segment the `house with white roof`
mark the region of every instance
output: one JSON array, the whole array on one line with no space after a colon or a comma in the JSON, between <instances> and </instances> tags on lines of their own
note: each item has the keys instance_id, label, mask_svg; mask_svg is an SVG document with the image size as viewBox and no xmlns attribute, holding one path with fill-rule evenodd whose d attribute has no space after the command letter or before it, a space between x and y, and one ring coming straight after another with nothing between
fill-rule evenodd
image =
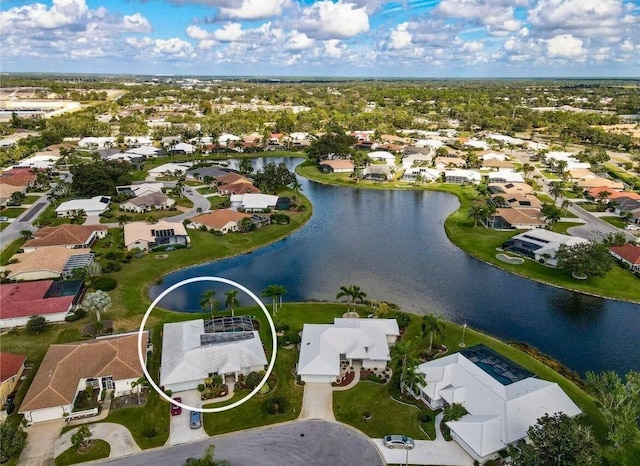
<instances>
[{"instance_id":1,"label":"house with white roof","mask_svg":"<svg viewBox=\"0 0 640 466\"><path fill-rule=\"evenodd\" d=\"M125 136L124 141L127 147L134 147L149 146L153 144L153 140L146 136Z\"/></svg>"},{"instance_id":2,"label":"house with white roof","mask_svg":"<svg viewBox=\"0 0 640 466\"><path fill-rule=\"evenodd\" d=\"M490 145L487 142L479 140L473 139L469 139L469 140L463 143L463 147L466 147L474 149L486 150L490 149Z\"/></svg>"},{"instance_id":3,"label":"house with white roof","mask_svg":"<svg viewBox=\"0 0 640 466\"><path fill-rule=\"evenodd\" d=\"M230 208L237 211L240 210L246 212L263 212L269 209L274 210L278 200L278 196L258 193L247 193L245 194L236 194L230 196Z\"/></svg>"},{"instance_id":4,"label":"house with white roof","mask_svg":"<svg viewBox=\"0 0 640 466\"><path fill-rule=\"evenodd\" d=\"M51 152L51 154L47 154L46 152L39 152L32 156L21 160L11 167L9 168L33 168L41 170L45 170L49 168L53 168L58 160L61 158L57 152Z\"/></svg>"},{"instance_id":5,"label":"house with white roof","mask_svg":"<svg viewBox=\"0 0 640 466\"><path fill-rule=\"evenodd\" d=\"M132 158L142 157L149 158L154 158L159 156L163 151L159 148L155 147L151 145L143 145L143 146L131 148L124 153L128 155Z\"/></svg>"},{"instance_id":6,"label":"house with white roof","mask_svg":"<svg viewBox=\"0 0 640 466\"><path fill-rule=\"evenodd\" d=\"M115 144L115 137L84 137L79 140L77 144L79 148L98 149L103 149L110 145L112 148Z\"/></svg>"},{"instance_id":7,"label":"house with white roof","mask_svg":"<svg viewBox=\"0 0 640 466\"><path fill-rule=\"evenodd\" d=\"M499 171L495 172L491 172L487 174L489 184L490 183L524 183L525 181L522 175L519 173L511 171Z\"/></svg>"},{"instance_id":8,"label":"house with white roof","mask_svg":"<svg viewBox=\"0 0 640 466\"><path fill-rule=\"evenodd\" d=\"M141 183L128 185L117 186L115 190L119 193L124 193L134 197L140 196L154 192L161 192L165 185L161 182L145 182Z\"/></svg>"},{"instance_id":9,"label":"house with white roof","mask_svg":"<svg viewBox=\"0 0 640 466\"><path fill-rule=\"evenodd\" d=\"M416 395L434 409L457 403L462 405L469 412L458 420L446 422L454 440L471 456L480 463L496 458L503 449L527 436L527 431L540 417L561 412L571 417L580 415L581 411L556 383L542 380L484 345L478 345L447 356L418 365L417 371L425 375L426 385L421 387Z\"/></svg>"},{"instance_id":10,"label":"house with white roof","mask_svg":"<svg viewBox=\"0 0 640 466\"><path fill-rule=\"evenodd\" d=\"M162 220L154 224L150 224L146 222L135 222L124 224L124 243L127 250L139 249L145 251L150 251L157 248L169 246L189 246L190 239L184 225L181 223Z\"/></svg>"},{"instance_id":11,"label":"house with white roof","mask_svg":"<svg viewBox=\"0 0 640 466\"><path fill-rule=\"evenodd\" d=\"M194 145L187 143L180 142L175 144L170 148L171 152L176 153L178 153L191 154L195 152L196 148Z\"/></svg>"},{"instance_id":12,"label":"house with white roof","mask_svg":"<svg viewBox=\"0 0 640 466\"><path fill-rule=\"evenodd\" d=\"M191 162L174 163L170 162L148 170L148 175L154 177L163 176L169 173L173 175L177 173L185 174L188 169L192 166Z\"/></svg>"},{"instance_id":13,"label":"house with white roof","mask_svg":"<svg viewBox=\"0 0 640 466\"><path fill-rule=\"evenodd\" d=\"M445 170L445 182L448 183L460 184L469 183L479 183L481 180L481 175L478 171L472 170L458 169L456 170Z\"/></svg>"},{"instance_id":14,"label":"house with white roof","mask_svg":"<svg viewBox=\"0 0 640 466\"><path fill-rule=\"evenodd\" d=\"M240 374L247 375L253 372L264 370L267 363L266 355L258 331L254 330L249 316L237 316L230 318L219 318L206 321L202 319L164 324L160 378L160 385L174 393L197 388L205 378L220 375L225 379L231 376L236 383Z\"/></svg>"},{"instance_id":15,"label":"house with white roof","mask_svg":"<svg viewBox=\"0 0 640 466\"><path fill-rule=\"evenodd\" d=\"M229 146L233 144L234 143L241 141L241 138L235 135L227 133L224 133L219 136L218 141L219 144L225 146Z\"/></svg>"},{"instance_id":16,"label":"house with white roof","mask_svg":"<svg viewBox=\"0 0 640 466\"><path fill-rule=\"evenodd\" d=\"M395 156L387 151L372 151L367 154L370 160L374 161L378 160L379 161L385 161L388 165L395 166Z\"/></svg>"},{"instance_id":17,"label":"house with white roof","mask_svg":"<svg viewBox=\"0 0 640 466\"><path fill-rule=\"evenodd\" d=\"M411 168L408 168L404 173L402 177L402 181L414 181L420 176L423 182L427 182L434 181L440 178L440 172L436 169L424 167L415 167Z\"/></svg>"},{"instance_id":18,"label":"house with white roof","mask_svg":"<svg viewBox=\"0 0 640 466\"><path fill-rule=\"evenodd\" d=\"M519 254L533 259L542 264L553 267L557 267L556 253L561 245L572 246L589 242L588 240L581 238L553 232L545 229L538 228L516 235L502 245L503 250Z\"/></svg>"},{"instance_id":19,"label":"house with white roof","mask_svg":"<svg viewBox=\"0 0 640 466\"><path fill-rule=\"evenodd\" d=\"M64 217L70 217L78 215L83 211L85 215L90 216L100 215L108 209L110 201L110 196L96 196L89 199L78 199L67 201L62 203L55 209L57 216Z\"/></svg>"},{"instance_id":20,"label":"house with white roof","mask_svg":"<svg viewBox=\"0 0 640 466\"><path fill-rule=\"evenodd\" d=\"M391 359L389 349L400 334L396 319L365 319L335 318L333 324L304 324L301 341L297 373L303 382L329 383L338 381L340 377L340 366L342 361L348 361L351 366L355 362L360 362L363 368L385 368Z\"/></svg>"}]
</instances>

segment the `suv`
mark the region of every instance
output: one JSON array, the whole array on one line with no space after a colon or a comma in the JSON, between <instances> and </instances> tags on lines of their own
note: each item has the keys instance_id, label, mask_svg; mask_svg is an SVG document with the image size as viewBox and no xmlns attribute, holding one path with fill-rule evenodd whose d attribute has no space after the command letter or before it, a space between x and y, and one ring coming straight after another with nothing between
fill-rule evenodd
<instances>
[{"instance_id":1,"label":"suv","mask_svg":"<svg viewBox=\"0 0 640 466\"><path fill-rule=\"evenodd\" d=\"M413 449L415 446L414 440L411 438L404 435L388 435L384 437L383 442L384 446L390 449L398 448L409 449Z\"/></svg>"},{"instance_id":2,"label":"suv","mask_svg":"<svg viewBox=\"0 0 640 466\"><path fill-rule=\"evenodd\" d=\"M202 425L202 416L200 412L196 411L190 411L190 428L193 429L197 429L201 427Z\"/></svg>"}]
</instances>

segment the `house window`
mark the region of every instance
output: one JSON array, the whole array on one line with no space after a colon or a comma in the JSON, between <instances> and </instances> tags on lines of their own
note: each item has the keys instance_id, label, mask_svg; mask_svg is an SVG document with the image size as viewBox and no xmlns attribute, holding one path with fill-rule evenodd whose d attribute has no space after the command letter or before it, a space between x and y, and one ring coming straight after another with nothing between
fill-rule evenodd
<instances>
[{"instance_id":1,"label":"house window","mask_svg":"<svg viewBox=\"0 0 640 466\"><path fill-rule=\"evenodd\" d=\"M88 387L99 388L99 384L100 386L98 379L94 378L89 378L88 380L87 378L85 383L86 387Z\"/></svg>"}]
</instances>

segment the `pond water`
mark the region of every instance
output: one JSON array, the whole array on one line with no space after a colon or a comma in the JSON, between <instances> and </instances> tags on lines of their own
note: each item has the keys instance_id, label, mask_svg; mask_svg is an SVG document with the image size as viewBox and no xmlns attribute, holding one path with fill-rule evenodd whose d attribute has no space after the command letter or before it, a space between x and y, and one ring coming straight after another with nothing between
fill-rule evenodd
<instances>
[{"instance_id":1,"label":"pond water","mask_svg":"<svg viewBox=\"0 0 640 466\"><path fill-rule=\"evenodd\" d=\"M324 300L333 301L340 287L356 284L367 294L367 299L384 300L397 304L403 310L419 314L434 312L448 319L488 333L508 341L522 341L534 346L582 374L586 371L616 370L621 373L640 368L640 305L603 299L567 291L521 278L472 258L450 242L444 233L443 220L459 206L456 196L438 192L376 191L327 186L300 178L303 193L313 202L314 211L311 221L292 236L251 253L174 272L149 289L152 300L169 286L184 279L199 276L220 276L239 282L258 295L270 284L284 285L287 290L284 301ZM163 299L160 305L169 309L191 312L201 311L200 298L205 290L213 288L223 304L228 286L220 287L204 282L180 288ZM273 159L257 158L253 165L259 167ZM291 169L300 159L284 159ZM250 298L241 296L241 303L251 305Z\"/></svg>"}]
</instances>

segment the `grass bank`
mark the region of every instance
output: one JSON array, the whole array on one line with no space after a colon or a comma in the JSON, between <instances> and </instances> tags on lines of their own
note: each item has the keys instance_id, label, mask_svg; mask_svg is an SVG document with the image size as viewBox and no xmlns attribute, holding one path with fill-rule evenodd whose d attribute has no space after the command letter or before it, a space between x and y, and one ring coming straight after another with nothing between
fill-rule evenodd
<instances>
[{"instance_id":1,"label":"grass bank","mask_svg":"<svg viewBox=\"0 0 640 466\"><path fill-rule=\"evenodd\" d=\"M100 439L91 440L91 445L87 451L83 453L78 452L77 448L73 446L55 458L55 466L63 466L81 463L106 458L109 456L111 448L109 444L105 441Z\"/></svg>"},{"instance_id":2,"label":"grass bank","mask_svg":"<svg viewBox=\"0 0 640 466\"><path fill-rule=\"evenodd\" d=\"M518 265L501 262L496 257L496 249L505 241L513 236L515 232L496 231L479 226L474 228L474 221L466 215L476 195L474 188L442 183L433 183L417 186L412 184L399 182L388 182L382 183L361 181L357 184L346 174L323 174L312 162L306 162L297 166L296 170L299 174L317 182L334 185L365 189L383 189L430 190L456 194L461 206L445 220L445 230L450 240L457 246L472 256L485 262L512 273L550 285L602 297L634 302L640 302L640 291L638 291L638 280L629 272L616 266L603 278L590 277L586 280L577 280L560 270L548 268L528 259L522 264Z\"/></svg>"}]
</instances>

